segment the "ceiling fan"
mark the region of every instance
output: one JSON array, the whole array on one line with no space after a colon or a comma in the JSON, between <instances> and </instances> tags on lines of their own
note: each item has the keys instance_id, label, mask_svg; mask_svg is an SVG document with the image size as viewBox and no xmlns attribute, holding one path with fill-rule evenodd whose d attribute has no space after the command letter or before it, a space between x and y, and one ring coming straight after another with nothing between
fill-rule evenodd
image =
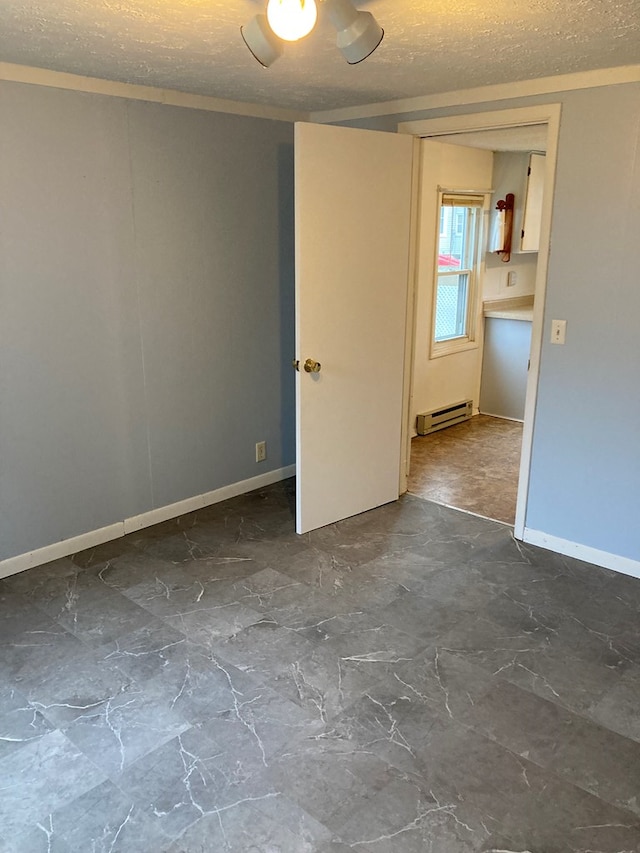
<instances>
[{"instance_id":1,"label":"ceiling fan","mask_svg":"<svg viewBox=\"0 0 640 853\"><path fill-rule=\"evenodd\" d=\"M256 60L264 67L268 67L283 54L284 43L298 40L309 34L315 26L318 12L315 0L268 0L265 14L258 14L240 30L246 45ZM383 39L384 32L371 13L357 10L349 0L319 0L320 5L337 31L336 45L349 64L359 63L373 53Z\"/></svg>"}]
</instances>

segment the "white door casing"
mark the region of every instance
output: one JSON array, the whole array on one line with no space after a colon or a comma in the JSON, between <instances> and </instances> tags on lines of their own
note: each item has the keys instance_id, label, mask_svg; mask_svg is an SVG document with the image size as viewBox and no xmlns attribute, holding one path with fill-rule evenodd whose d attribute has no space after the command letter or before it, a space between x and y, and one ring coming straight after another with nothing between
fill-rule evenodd
<instances>
[{"instance_id":1,"label":"white door casing","mask_svg":"<svg viewBox=\"0 0 640 853\"><path fill-rule=\"evenodd\" d=\"M560 103L539 105L480 113L472 113L406 122L398 125L398 132L423 137L434 137L455 133L537 124L545 124L547 128L547 147L545 161L543 198L535 292L530 362L527 383L522 445L514 530L514 538L522 540L525 536L526 515L533 440L533 436L542 343L544 309L550 246L551 225L561 110Z\"/></svg>"},{"instance_id":2,"label":"white door casing","mask_svg":"<svg viewBox=\"0 0 640 853\"><path fill-rule=\"evenodd\" d=\"M404 135L304 123L295 126L296 325L296 358L299 362L296 384L297 533L303 533L397 499L399 492L403 398L412 189L412 138ZM306 373L302 367L308 358L321 363L320 373Z\"/></svg>"}]
</instances>

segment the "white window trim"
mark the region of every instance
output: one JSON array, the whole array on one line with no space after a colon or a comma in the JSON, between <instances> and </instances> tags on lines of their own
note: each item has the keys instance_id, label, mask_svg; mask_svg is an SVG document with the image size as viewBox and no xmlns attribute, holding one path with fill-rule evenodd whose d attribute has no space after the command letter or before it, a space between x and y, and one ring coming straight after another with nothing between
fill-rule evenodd
<instances>
[{"instance_id":1,"label":"white window trim","mask_svg":"<svg viewBox=\"0 0 640 853\"><path fill-rule=\"evenodd\" d=\"M483 197L483 203L479 206L481 213L479 220L474 265L469 280L468 305L467 311L468 327L466 335L441 341L435 341L438 268L438 233L435 234L435 252L433 274L430 344L429 358L434 359L478 348L477 333L482 290L483 262L483 249L486 231L486 221L490 207L491 192L474 190L446 190L439 188L437 203L438 216L435 221L440 222L439 214L444 197L453 195L462 197L466 196L473 198Z\"/></svg>"}]
</instances>

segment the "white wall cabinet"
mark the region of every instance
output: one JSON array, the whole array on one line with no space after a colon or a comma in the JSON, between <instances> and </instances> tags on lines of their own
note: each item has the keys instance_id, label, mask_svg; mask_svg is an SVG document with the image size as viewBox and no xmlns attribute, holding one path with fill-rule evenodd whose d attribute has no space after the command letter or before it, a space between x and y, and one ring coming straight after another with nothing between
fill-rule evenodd
<instances>
[{"instance_id":1,"label":"white wall cabinet","mask_svg":"<svg viewBox=\"0 0 640 853\"><path fill-rule=\"evenodd\" d=\"M537 252L539 248L545 169L545 154L539 153L531 153L529 159L529 165L522 226L520 248L520 252Z\"/></svg>"}]
</instances>

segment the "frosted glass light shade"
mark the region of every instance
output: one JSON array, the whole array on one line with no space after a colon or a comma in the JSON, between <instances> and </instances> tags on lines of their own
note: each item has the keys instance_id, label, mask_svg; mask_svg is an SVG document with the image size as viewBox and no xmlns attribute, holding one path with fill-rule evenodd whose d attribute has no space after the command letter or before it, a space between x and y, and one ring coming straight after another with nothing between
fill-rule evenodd
<instances>
[{"instance_id":1,"label":"frosted glass light shade","mask_svg":"<svg viewBox=\"0 0 640 853\"><path fill-rule=\"evenodd\" d=\"M309 34L314 27L317 19L317 9L314 0L269 0L267 7L267 20L273 32L280 38L286 41L295 41Z\"/></svg>"}]
</instances>

